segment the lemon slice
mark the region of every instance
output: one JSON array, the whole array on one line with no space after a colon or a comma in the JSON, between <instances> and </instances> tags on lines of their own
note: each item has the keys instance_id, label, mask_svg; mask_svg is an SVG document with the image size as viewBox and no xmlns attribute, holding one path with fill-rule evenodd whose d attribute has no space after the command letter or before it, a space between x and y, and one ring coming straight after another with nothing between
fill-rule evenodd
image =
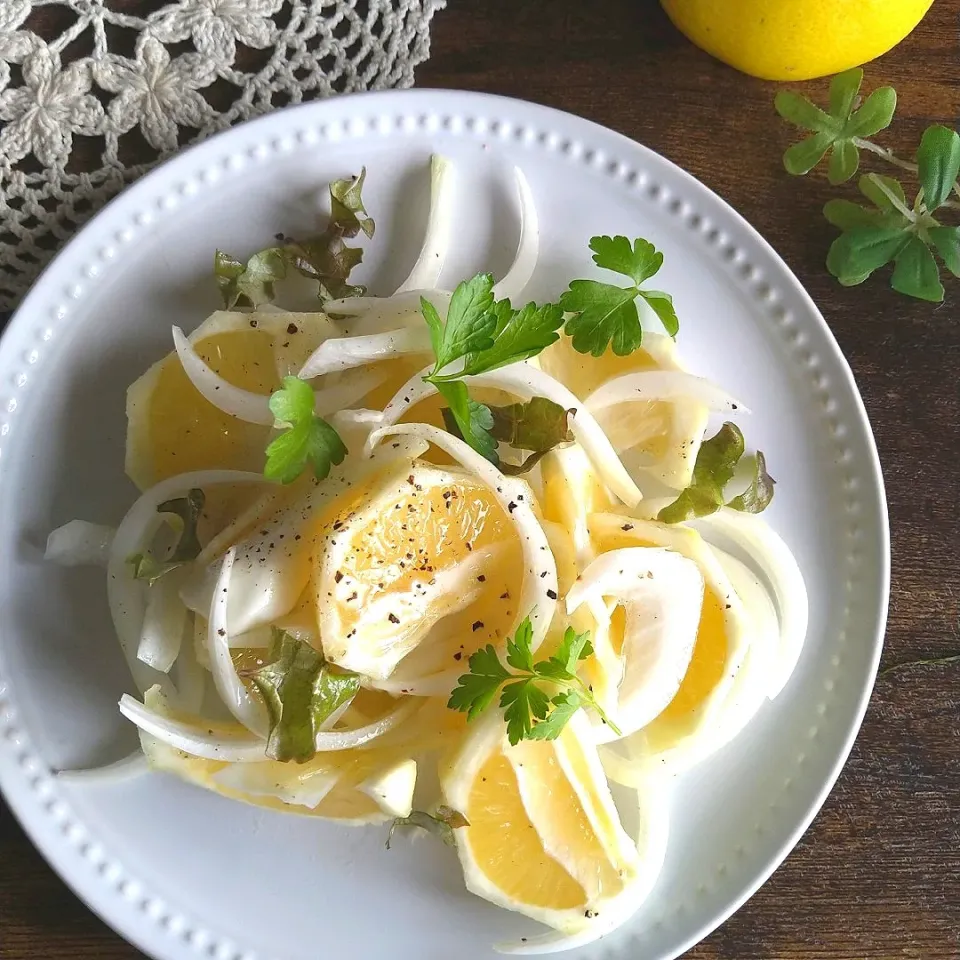
<instances>
[{"instance_id":1,"label":"lemon slice","mask_svg":"<svg viewBox=\"0 0 960 960\"><path fill-rule=\"evenodd\" d=\"M454 831L467 889L495 903L528 916L567 934L578 933L620 911L627 900L635 910L640 901L630 899L642 867L636 847L624 831L591 740L590 724L582 712L575 715L555 741L524 741L512 748L505 740L502 716L493 710L472 728L457 755L441 773L441 787L445 804L465 815L470 825Z\"/></svg>"},{"instance_id":2,"label":"lemon slice","mask_svg":"<svg viewBox=\"0 0 960 960\"><path fill-rule=\"evenodd\" d=\"M415 649L439 621L444 620L444 636L458 640L437 669L455 667L480 645L500 642L517 618L518 587L525 575L519 538L506 512L485 486L466 472L420 465L344 508L330 525L316 583L318 621L325 655L333 662L377 681L388 678L401 660Z\"/></svg>"},{"instance_id":3,"label":"lemon slice","mask_svg":"<svg viewBox=\"0 0 960 960\"><path fill-rule=\"evenodd\" d=\"M647 767L675 770L687 768L723 745L719 721L750 644L751 622L743 604L711 549L693 529L611 514L593 514L589 520L591 534L600 552L630 547L662 547L694 561L703 577L703 597L693 652L676 694L655 719L628 739L634 753ZM625 620L621 617L610 621L611 642L615 647L622 642Z\"/></svg>"},{"instance_id":4,"label":"lemon slice","mask_svg":"<svg viewBox=\"0 0 960 960\"><path fill-rule=\"evenodd\" d=\"M169 353L131 385L127 394L127 419L126 472L141 490L166 478L184 472L214 468L262 471L270 426L243 422L217 409L201 395L187 377L175 352ZM218 374L239 388L266 396L278 388L282 375L295 368L322 342L337 331L325 314L269 312L247 313L216 311L187 338L203 360Z\"/></svg>"}]
</instances>

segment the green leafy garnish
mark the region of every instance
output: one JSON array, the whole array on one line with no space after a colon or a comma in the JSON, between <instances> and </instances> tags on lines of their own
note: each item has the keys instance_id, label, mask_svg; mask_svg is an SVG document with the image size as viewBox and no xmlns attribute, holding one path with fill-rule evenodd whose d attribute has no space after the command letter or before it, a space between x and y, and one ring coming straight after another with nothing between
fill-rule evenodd
<instances>
[{"instance_id":1,"label":"green leafy garnish","mask_svg":"<svg viewBox=\"0 0 960 960\"><path fill-rule=\"evenodd\" d=\"M271 247L260 251L251 256L245 264L229 254L216 250L214 260L214 272L226 309L231 309L238 305L256 308L275 299L275 284L287 276L287 260L281 248Z\"/></svg>"},{"instance_id":2,"label":"green leafy garnish","mask_svg":"<svg viewBox=\"0 0 960 960\"><path fill-rule=\"evenodd\" d=\"M758 513L766 509L773 497L775 481L767 474L764 454L759 452L755 455L751 481L746 490L725 503L724 489L731 480L744 454L745 446L743 435L735 424L726 422L715 436L702 443L694 467L692 484L680 493L677 499L658 513L658 520L667 523L676 523L715 513L723 506L743 512Z\"/></svg>"},{"instance_id":3,"label":"green leafy garnish","mask_svg":"<svg viewBox=\"0 0 960 960\"><path fill-rule=\"evenodd\" d=\"M791 174L808 173L829 152L828 177L835 185L851 178L859 167L861 155L871 155L915 176L919 187L910 201L899 179L871 172L860 178L858 186L871 205L867 206L843 199L830 200L824 207L825 218L842 232L832 244L827 259L828 270L844 286L856 286L892 262L891 287L904 295L938 304L945 298L937 257L952 275L960 277L960 228L941 223L941 212L959 205L950 196L960 194L960 134L943 124L930 125L923 133L914 162L901 159L868 138L890 125L896 106L896 93L888 86L875 91L858 107L863 72L858 68L835 77L831 85L829 111L824 111L796 93L781 90L775 100L776 109L785 118L813 135L789 148L784 156L784 165Z\"/></svg>"},{"instance_id":4,"label":"green leafy garnish","mask_svg":"<svg viewBox=\"0 0 960 960\"><path fill-rule=\"evenodd\" d=\"M312 466L316 479L321 480L327 478L332 465L341 464L347 453L347 449L336 430L326 420L314 414L314 393L309 384L293 375L283 378L283 386L270 397L269 406L276 419L276 426L286 429L265 448L267 457L264 473L267 478L286 484L296 480L308 464Z\"/></svg>"},{"instance_id":5,"label":"green leafy garnish","mask_svg":"<svg viewBox=\"0 0 960 960\"><path fill-rule=\"evenodd\" d=\"M514 637L507 641L506 667L492 644L478 650L469 658L469 672L461 676L448 701L449 708L467 713L468 721L474 719L490 707L500 692L499 706L503 708L509 742L514 745L524 739L555 739L575 712L582 707L592 707L619 736L619 731L600 708L588 686L576 674L578 662L593 654L588 632L578 633L569 626L555 654L549 658L535 663L531 649L532 625L528 615L519 625Z\"/></svg>"},{"instance_id":6,"label":"green leafy garnish","mask_svg":"<svg viewBox=\"0 0 960 960\"><path fill-rule=\"evenodd\" d=\"M469 442L507 475L520 475L532 469L546 453L559 446L573 442L574 437L569 427L569 419L576 411L565 409L547 398L536 396L529 401L505 406L486 406L467 398L468 427L475 434L482 431L482 435ZM447 431L465 439L462 423L464 416L462 405L457 409L451 401L451 407L441 409ZM520 451L529 451L529 455L519 464L508 463L500 458L497 452L497 442L503 442ZM466 397L466 388L459 382L437 384L439 390L449 401L459 387Z\"/></svg>"},{"instance_id":7,"label":"green leafy garnish","mask_svg":"<svg viewBox=\"0 0 960 960\"><path fill-rule=\"evenodd\" d=\"M497 451L497 442L490 432L494 424L493 416L489 407L470 398L466 386L460 380L436 383L437 389L450 405L442 411L448 431L460 436L475 450L492 463L499 465L500 461Z\"/></svg>"},{"instance_id":8,"label":"green leafy garnish","mask_svg":"<svg viewBox=\"0 0 960 960\"><path fill-rule=\"evenodd\" d=\"M890 126L896 107L896 91L890 86L873 91L858 109L858 97L863 78L863 69L855 68L834 77L831 83L829 111L824 111L805 97L791 91L780 90L775 97L775 109L785 120L811 133L809 137L790 147L784 155L784 167L790 174L799 175L807 174L829 153L828 177L831 183L838 184L850 179L858 171L863 140Z\"/></svg>"},{"instance_id":9,"label":"green leafy garnish","mask_svg":"<svg viewBox=\"0 0 960 960\"><path fill-rule=\"evenodd\" d=\"M425 379L436 384L486 372L533 357L560 338L558 331L563 324L562 309L556 304L537 305L532 302L515 311L508 300L493 302L493 277L488 274L479 274L459 284L452 295L445 324L432 303L422 297L421 309L430 331L431 342L436 359L434 369ZM465 361L458 371L443 373L444 369L460 359Z\"/></svg>"},{"instance_id":10,"label":"green leafy garnish","mask_svg":"<svg viewBox=\"0 0 960 960\"><path fill-rule=\"evenodd\" d=\"M600 357L611 344L615 354L625 356L639 348L642 341L642 332L635 298L640 297L653 309L670 335L675 337L680 326L670 295L661 291L644 289L639 286L659 271L664 257L649 241L639 238L632 243L624 236L596 236L590 242L594 262L601 267L628 277L633 285L623 287L592 280L573 280L560 300L561 310L574 315L565 322L565 332L571 337L574 349L582 353Z\"/></svg>"},{"instance_id":11,"label":"green leafy garnish","mask_svg":"<svg viewBox=\"0 0 960 960\"><path fill-rule=\"evenodd\" d=\"M238 306L258 307L275 299L277 282L286 278L292 270L318 282L318 295L322 301L365 293L364 287L348 284L350 272L362 261L362 249L347 246L345 240L355 237L362 231L368 238L374 235L375 223L366 214L361 195L365 174L365 168L359 176L335 181L329 185L331 212L325 231L302 241L278 235L276 244L256 253L245 263L217 249L214 261L214 272L226 309Z\"/></svg>"},{"instance_id":12,"label":"green leafy garnish","mask_svg":"<svg viewBox=\"0 0 960 960\"><path fill-rule=\"evenodd\" d=\"M456 843L453 830L469 826L469 822L463 814L445 805L439 805L434 815L425 811L413 810L409 816L395 818L390 825L386 842L386 846L389 850L395 830L405 827L414 827L422 829L436 836L449 846L454 847Z\"/></svg>"},{"instance_id":13,"label":"green leafy garnish","mask_svg":"<svg viewBox=\"0 0 960 960\"><path fill-rule=\"evenodd\" d=\"M458 284L451 298L445 323L431 302L421 297L421 310L428 327L435 360L433 370L423 379L433 384L450 405L443 411L447 429L460 437L485 458L498 465L497 440L508 439L494 435L494 415L489 407L470 398L462 378L490 371L534 356L559 339L558 331L563 323L562 310L556 304L538 305L531 303L515 311L508 300L494 302L492 275L479 274ZM458 370L450 372L449 366L463 360Z\"/></svg>"},{"instance_id":14,"label":"green leafy garnish","mask_svg":"<svg viewBox=\"0 0 960 960\"><path fill-rule=\"evenodd\" d=\"M268 663L258 669L245 673L262 696L270 718L270 730L266 751L267 756L278 761L304 763L316 755L316 735L323 723L338 709L351 701L360 689L360 679L358 675L331 666L315 648L283 631L274 628Z\"/></svg>"},{"instance_id":15,"label":"green leafy garnish","mask_svg":"<svg viewBox=\"0 0 960 960\"><path fill-rule=\"evenodd\" d=\"M181 532L178 542L165 560L159 561L149 553L138 553L127 558L127 562L132 565L134 578L144 581L151 586L167 574L199 556L202 550L198 535L198 523L205 504L205 495L201 488L191 488L185 497L168 500L158 505L157 512L161 514L170 514L179 518L181 525Z\"/></svg>"}]
</instances>

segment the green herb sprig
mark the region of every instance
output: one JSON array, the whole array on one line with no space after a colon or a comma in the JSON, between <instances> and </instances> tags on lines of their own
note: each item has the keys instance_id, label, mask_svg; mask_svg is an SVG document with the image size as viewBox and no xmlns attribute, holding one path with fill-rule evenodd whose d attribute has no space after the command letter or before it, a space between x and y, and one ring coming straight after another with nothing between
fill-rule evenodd
<instances>
[{"instance_id":1,"label":"green herb sprig","mask_svg":"<svg viewBox=\"0 0 960 960\"><path fill-rule=\"evenodd\" d=\"M435 360L433 369L424 379L434 385L449 405L448 424L475 450L496 465L501 465L496 444L501 437L494 434L495 418L491 408L472 399L462 378L487 372L533 357L559 339L559 330L563 324L563 312L557 304L538 305L530 303L516 311L508 300L494 301L493 292L494 281L490 274L479 274L457 286L453 293L444 323L433 303L421 297L421 311L428 326ZM545 404L561 409L546 398L538 398ZM459 367L451 372L450 367L461 361ZM539 443L549 442L540 433ZM561 442L559 435L551 446Z\"/></svg>"},{"instance_id":2,"label":"green herb sprig","mask_svg":"<svg viewBox=\"0 0 960 960\"><path fill-rule=\"evenodd\" d=\"M288 376L283 379L283 386L270 397L269 406L276 419L276 425L286 429L266 447L265 477L286 484L295 481L308 465L312 466L316 478L321 481L328 476L332 466L342 463L348 451L336 429L314 412L314 393L309 384L295 376Z\"/></svg>"},{"instance_id":3,"label":"green herb sprig","mask_svg":"<svg viewBox=\"0 0 960 960\"><path fill-rule=\"evenodd\" d=\"M864 152L914 176L918 184L912 201L897 178L873 172L861 176L858 185L869 206L843 199L829 200L824 209L825 218L842 233L832 244L827 259L827 270L845 286L859 285L876 271L892 262L891 287L901 294L931 302L942 302L945 295L938 258L952 275L960 277L960 228L941 221L945 214L960 207L950 196L960 196L960 134L946 126L932 125L924 131L913 161L901 160L890 150L868 139L891 124L898 101L893 87L883 87L870 94L861 104L859 95L864 72L858 67L832 78L828 110L822 110L805 97L790 91L780 91L775 98L776 111L786 120L811 134L784 153L784 166L789 173L802 176L810 171L829 153L828 178L832 184L842 184L856 175Z\"/></svg>"},{"instance_id":4,"label":"green herb sprig","mask_svg":"<svg viewBox=\"0 0 960 960\"><path fill-rule=\"evenodd\" d=\"M662 291L642 288L641 284L658 273L663 263L663 255L648 241L638 237L632 243L624 236L595 236L589 241L594 261L598 266L629 278L633 282L625 287L593 280L573 280L560 300L560 308L572 315L566 322L564 329L576 351L599 357L612 345L613 352L619 356L629 355L642 345L642 332L636 300L642 298L655 312L669 335L675 338L679 329L679 321L670 295Z\"/></svg>"},{"instance_id":5,"label":"green herb sprig","mask_svg":"<svg viewBox=\"0 0 960 960\"><path fill-rule=\"evenodd\" d=\"M568 721L580 707L592 707L616 734L620 732L599 706L589 688L577 674L578 663L593 653L588 632L580 633L568 627L555 655L535 663L531 649L532 625L528 615L520 624L513 639L507 641L506 667L492 643L472 654L469 660L469 672L461 676L448 701L449 708L467 713L468 722L489 709L500 692L499 705L503 709L509 742L514 745L524 739L550 740L557 738Z\"/></svg>"}]
</instances>

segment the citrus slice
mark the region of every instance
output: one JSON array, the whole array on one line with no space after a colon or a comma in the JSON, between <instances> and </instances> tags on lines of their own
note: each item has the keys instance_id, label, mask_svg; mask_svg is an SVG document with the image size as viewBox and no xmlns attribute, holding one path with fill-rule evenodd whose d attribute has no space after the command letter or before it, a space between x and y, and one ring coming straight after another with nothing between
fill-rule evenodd
<instances>
[{"instance_id":1,"label":"citrus slice","mask_svg":"<svg viewBox=\"0 0 960 960\"><path fill-rule=\"evenodd\" d=\"M626 402L595 411L595 417L618 453L632 452L640 466L670 486L681 490L691 482L693 466L708 418L707 405L686 399L668 401ZM600 388L622 376L656 370L685 372L672 338L645 331L642 347L626 357L617 356L609 349L599 357L577 353L565 336L542 353L538 359L542 369L562 382L584 402Z\"/></svg>"},{"instance_id":2,"label":"citrus slice","mask_svg":"<svg viewBox=\"0 0 960 960\"><path fill-rule=\"evenodd\" d=\"M600 553L632 547L662 547L688 558L696 564L703 578L703 597L693 652L676 694L651 722L628 738L632 749L649 767L684 769L722 746L718 723L749 646L751 635L751 622L742 602L710 548L695 530L611 514L593 514L589 520L590 533ZM610 620L610 641L614 649L623 644L625 618L621 616Z\"/></svg>"},{"instance_id":3,"label":"citrus slice","mask_svg":"<svg viewBox=\"0 0 960 960\"><path fill-rule=\"evenodd\" d=\"M581 711L572 718L555 741L528 740L511 747L506 741L502 716L495 709L477 722L448 766L440 772L444 803L465 815L469 825L454 831L467 888L477 895L571 935L607 921L607 917L621 912L628 900L633 911L640 903L631 897L642 867L636 848L623 829L591 739L590 724Z\"/></svg>"},{"instance_id":4,"label":"citrus slice","mask_svg":"<svg viewBox=\"0 0 960 960\"><path fill-rule=\"evenodd\" d=\"M152 366L128 388L127 419L126 472L141 490L178 473L212 468L262 471L265 449L271 429L269 425L246 423L218 410L194 388L174 351ZM325 339L337 331L325 314L268 312L248 313L216 311L188 337L198 354L214 371L235 386L265 396L278 389L282 375L295 368Z\"/></svg>"},{"instance_id":5,"label":"citrus slice","mask_svg":"<svg viewBox=\"0 0 960 960\"><path fill-rule=\"evenodd\" d=\"M324 652L329 660L374 680L386 680L403 658L416 648L438 622L444 620L444 636L457 640L436 669L453 668L486 642L499 644L517 618L518 587L525 575L519 538L510 518L485 485L464 471L419 465L342 509L328 528L327 545L321 556L316 584L317 611Z\"/></svg>"}]
</instances>

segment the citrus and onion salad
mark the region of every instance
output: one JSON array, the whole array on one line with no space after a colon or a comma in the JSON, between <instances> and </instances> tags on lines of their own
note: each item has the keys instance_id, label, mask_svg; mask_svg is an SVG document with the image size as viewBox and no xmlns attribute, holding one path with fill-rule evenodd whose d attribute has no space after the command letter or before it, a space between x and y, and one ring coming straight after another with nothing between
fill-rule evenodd
<instances>
[{"instance_id":1,"label":"citrus and onion salad","mask_svg":"<svg viewBox=\"0 0 960 960\"><path fill-rule=\"evenodd\" d=\"M142 492L116 529L74 520L50 534L47 556L63 564L102 563L116 631L142 699L124 695L119 708L139 729L145 762L239 801L341 822L429 830L457 850L470 891L554 928L499 949L522 953L564 949L602 936L633 914L655 881L664 857L672 777L730 741L786 683L799 657L808 619L804 583L789 549L759 516L774 494L762 453L746 454L743 434L730 420L709 431L711 415L745 412L725 390L684 370L674 342L679 322L670 294L646 286L664 260L648 240L598 236L589 241L596 265L619 280L574 280L555 303L517 306L537 264L540 234L532 192L518 169L521 228L516 262L500 281L481 273L448 291L438 287L450 236L451 164L435 156L426 239L409 277L393 295L376 298L349 280L363 253L347 241L375 232L361 197L364 175L330 184L331 214L323 232L304 241L284 237L244 262L217 250L214 270L226 305L188 335L173 327L173 349L128 388L126 471ZM285 288L306 283L320 296L314 313L281 309ZM620 819L627 802L635 827L629 836Z\"/></svg>"}]
</instances>

